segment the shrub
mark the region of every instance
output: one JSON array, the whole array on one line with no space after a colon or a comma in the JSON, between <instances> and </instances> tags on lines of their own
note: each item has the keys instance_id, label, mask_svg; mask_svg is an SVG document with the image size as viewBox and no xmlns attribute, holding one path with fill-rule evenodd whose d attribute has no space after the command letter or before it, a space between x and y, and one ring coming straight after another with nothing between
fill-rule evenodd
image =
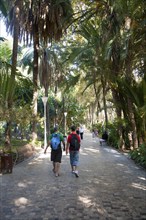
<instances>
[{"instance_id":1,"label":"shrub","mask_svg":"<svg viewBox=\"0 0 146 220\"><path fill-rule=\"evenodd\" d=\"M140 165L145 168L146 168L146 144L142 144L141 146L140 144L140 147L131 151L130 150L130 155L133 160Z\"/></svg>"},{"instance_id":2,"label":"shrub","mask_svg":"<svg viewBox=\"0 0 146 220\"><path fill-rule=\"evenodd\" d=\"M108 141L109 145L115 148L118 148L119 138L117 126L117 122L116 121L112 123L108 123L108 136L109 134Z\"/></svg>"}]
</instances>

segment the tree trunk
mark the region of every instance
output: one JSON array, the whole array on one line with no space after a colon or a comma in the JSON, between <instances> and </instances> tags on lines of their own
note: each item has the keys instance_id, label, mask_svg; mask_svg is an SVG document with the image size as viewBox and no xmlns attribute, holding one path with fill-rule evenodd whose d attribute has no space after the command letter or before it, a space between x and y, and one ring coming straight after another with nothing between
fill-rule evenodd
<instances>
[{"instance_id":1,"label":"tree trunk","mask_svg":"<svg viewBox=\"0 0 146 220\"><path fill-rule=\"evenodd\" d=\"M38 58L39 42L39 37L38 28L37 24L34 24L34 30L33 39L34 55L33 72L33 82L34 86L33 97L33 113L32 130L32 143L34 144L37 139L37 107L38 91Z\"/></svg>"},{"instance_id":2,"label":"tree trunk","mask_svg":"<svg viewBox=\"0 0 146 220\"><path fill-rule=\"evenodd\" d=\"M46 121L47 133L48 137L50 134L50 121L49 108L49 103L47 100L46 107ZM48 97L48 85L45 89L45 97Z\"/></svg>"},{"instance_id":3,"label":"tree trunk","mask_svg":"<svg viewBox=\"0 0 146 220\"><path fill-rule=\"evenodd\" d=\"M112 92L114 103L116 108L116 112L118 120L119 122L121 119L121 112L122 114L120 106L121 104L118 92L116 89L115 91L112 87ZM123 137L122 133L123 135L123 130L121 124L119 123L118 129L119 139L118 148L124 150L125 148L124 139L123 141Z\"/></svg>"},{"instance_id":4,"label":"tree trunk","mask_svg":"<svg viewBox=\"0 0 146 220\"><path fill-rule=\"evenodd\" d=\"M118 85L117 80L117 79L119 75L120 70L119 69L120 57L118 55L118 49L119 49L117 45L118 44L114 44L113 49L113 61L111 67L112 65L111 74L112 72L114 76L113 80L114 79L112 83L111 88L113 99L116 109L116 111L118 122L122 121L121 120L122 114L122 110L121 106L122 102L120 98ZM118 126L118 131L119 139L118 148L121 149L125 149L125 145L123 137L123 129L121 125L121 123L119 123ZM114 84L114 88L113 86Z\"/></svg>"},{"instance_id":5,"label":"tree trunk","mask_svg":"<svg viewBox=\"0 0 146 220\"><path fill-rule=\"evenodd\" d=\"M64 116L65 109L65 97L63 95L63 101L62 99L63 103L63 124L64 136L65 134L65 114Z\"/></svg>"},{"instance_id":6,"label":"tree trunk","mask_svg":"<svg viewBox=\"0 0 146 220\"><path fill-rule=\"evenodd\" d=\"M108 124L108 118L107 111L106 98L106 82L104 80L103 76L101 76L101 80L103 93L103 103L105 118L105 130L107 130Z\"/></svg>"},{"instance_id":7,"label":"tree trunk","mask_svg":"<svg viewBox=\"0 0 146 220\"><path fill-rule=\"evenodd\" d=\"M131 126L132 131L133 149L138 148L138 144L137 129L135 117L134 112L134 107L132 102L130 98L127 93L127 99L128 113L129 119ZM131 41L129 41L128 48L128 53L125 63L126 74L125 75L125 79L127 83L127 85L131 85L132 81L133 81L132 72L132 63L133 57L131 51L132 50L131 47Z\"/></svg>"},{"instance_id":8,"label":"tree trunk","mask_svg":"<svg viewBox=\"0 0 146 220\"><path fill-rule=\"evenodd\" d=\"M138 144L137 133L136 125L135 118L133 110L133 105L129 97L127 99L128 113L131 126L132 130L132 134L133 146L134 150L136 148L138 148Z\"/></svg>"}]
</instances>

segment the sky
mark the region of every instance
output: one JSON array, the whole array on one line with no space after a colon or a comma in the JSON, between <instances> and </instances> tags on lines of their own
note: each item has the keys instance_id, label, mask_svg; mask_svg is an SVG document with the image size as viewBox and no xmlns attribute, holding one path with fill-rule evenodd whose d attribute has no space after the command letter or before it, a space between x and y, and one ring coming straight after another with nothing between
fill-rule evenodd
<instances>
[{"instance_id":1,"label":"sky","mask_svg":"<svg viewBox=\"0 0 146 220\"><path fill-rule=\"evenodd\" d=\"M5 25L2 19L0 17L0 37L2 37L12 40L12 37L11 36L7 34Z\"/></svg>"}]
</instances>

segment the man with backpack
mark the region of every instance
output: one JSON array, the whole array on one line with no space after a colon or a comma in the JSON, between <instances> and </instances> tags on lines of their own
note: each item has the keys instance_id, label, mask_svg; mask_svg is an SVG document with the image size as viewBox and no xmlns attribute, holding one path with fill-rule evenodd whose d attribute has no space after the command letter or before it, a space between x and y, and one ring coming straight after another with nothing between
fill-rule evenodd
<instances>
[{"instance_id":1,"label":"man with backpack","mask_svg":"<svg viewBox=\"0 0 146 220\"><path fill-rule=\"evenodd\" d=\"M63 143L64 149L65 151L65 144L64 140L63 135L58 132L58 128L56 127L55 126L53 134L50 135L49 140L48 146L46 148L44 152L45 154L46 152L46 151L49 145L51 146L51 160L53 163L53 172L54 172L56 177L58 177L60 174L60 166L62 157L62 153L61 142Z\"/></svg>"},{"instance_id":2,"label":"man with backpack","mask_svg":"<svg viewBox=\"0 0 146 220\"><path fill-rule=\"evenodd\" d=\"M66 154L70 153L70 163L73 175L74 173L76 177L80 177L79 176L77 168L79 164L79 157L80 141L81 143L80 137L76 132L76 127L73 125L71 128L71 134L68 136L67 141Z\"/></svg>"}]
</instances>

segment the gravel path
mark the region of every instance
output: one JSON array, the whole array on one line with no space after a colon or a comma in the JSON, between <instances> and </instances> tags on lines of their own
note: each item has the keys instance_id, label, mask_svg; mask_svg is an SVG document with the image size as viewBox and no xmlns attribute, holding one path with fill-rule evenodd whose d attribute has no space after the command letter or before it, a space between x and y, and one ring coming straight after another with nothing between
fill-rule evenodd
<instances>
[{"instance_id":1,"label":"gravel path","mask_svg":"<svg viewBox=\"0 0 146 220\"><path fill-rule=\"evenodd\" d=\"M70 171L69 156L63 155L61 167L61 177L55 177L52 171L52 164L50 161L50 151L45 155L41 152L36 158L21 163L15 166L12 174L0 175L0 204L1 202L0 217L1 220L99 220L146 220L146 171L134 164L134 162L124 155L107 146L100 146L97 138L93 140L91 133L85 133L80 152L80 164L79 171L80 177L76 178Z\"/></svg>"}]
</instances>

